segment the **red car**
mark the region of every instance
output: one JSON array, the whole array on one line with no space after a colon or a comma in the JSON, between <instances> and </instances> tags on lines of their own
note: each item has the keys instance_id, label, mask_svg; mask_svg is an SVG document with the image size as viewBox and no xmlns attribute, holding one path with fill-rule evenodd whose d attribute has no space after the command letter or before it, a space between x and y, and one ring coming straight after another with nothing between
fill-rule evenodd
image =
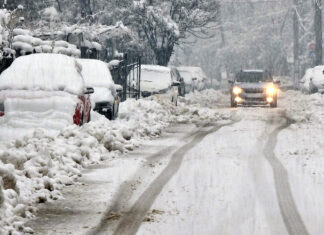
<instances>
[{"instance_id":1,"label":"red car","mask_svg":"<svg viewBox=\"0 0 324 235\"><path fill-rule=\"evenodd\" d=\"M75 114L73 116L73 123L77 125L81 125L90 121L91 119L91 114L90 116L91 110L91 106L90 95L88 94L92 94L94 92L93 88L87 88L87 89L84 95L79 96L80 103L79 101L79 104L78 102L75 110ZM1 116L1 112L0 114Z\"/></svg>"},{"instance_id":2,"label":"red car","mask_svg":"<svg viewBox=\"0 0 324 235\"><path fill-rule=\"evenodd\" d=\"M91 105L90 96L95 90L90 87L85 87L83 78L81 74L82 67L74 58L58 54L31 54L33 55L23 56L15 60L11 66L0 75L0 114L2 122L7 121L7 126L32 129L34 128L55 129L61 129L68 125L72 124L81 125L90 121Z\"/></svg>"}]
</instances>

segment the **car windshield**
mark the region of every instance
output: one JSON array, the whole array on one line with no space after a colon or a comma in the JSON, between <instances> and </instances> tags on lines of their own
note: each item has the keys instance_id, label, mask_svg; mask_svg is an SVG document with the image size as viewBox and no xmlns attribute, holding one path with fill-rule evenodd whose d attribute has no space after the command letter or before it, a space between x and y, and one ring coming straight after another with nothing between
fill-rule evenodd
<instances>
[{"instance_id":1,"label":"car windshield","mask_svg":"<svg viewBox=\"0 0 324 235\"><path fill-rule=\"evenodd\" d=\"M254 72L241 72L237 74L236 79L237 82L252 83L270 82L272 81L271 75L269 73L265 72L256 72L252 71Z\"/></svg>"}]
</instances>

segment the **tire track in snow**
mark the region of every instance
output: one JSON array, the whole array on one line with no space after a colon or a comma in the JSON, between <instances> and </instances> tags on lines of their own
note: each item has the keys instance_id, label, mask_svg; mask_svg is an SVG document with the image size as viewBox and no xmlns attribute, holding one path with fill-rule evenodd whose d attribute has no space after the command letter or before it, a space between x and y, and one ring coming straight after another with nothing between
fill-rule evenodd
<instances>
[{"instance_id":1,"label":"tire track in snow","mask_svg":"<svg viewBox=\"0 0 324 235\"><path fill-rule=\"evenodd\" d=\"M269 135L269 138L263 151L265 157L271 166L273 171L276 192L278 200L280 211L285 225L289 235L310 235L299 213L295 202L292 193L290 185L287 171L275 154L274 151L277 141L278 135L282 130L289 127L293 122L284 115L283 114L283 118L285 118L286 122L285 124L278 127Z\"/></svg>"},{"instance_id":2,"label":"tire track in snow","mask_svg":"<svg viewBox=\"0 0 324 235\"><path fill-rule=\"evenodd\" d=\"M132 183L136 181L136 179L142 179L148 176L149 171L140 168L129 180L121 184L121 185L111 204L106 210L99 223L96 227L88 231L87 235L105 234L108 228L112 226L116 222L112 218L113 215L121 216L126 207L128 202L132 197L134 193L132 189ZM180 146L177 144L175 144L162 149L146 158L146 161L144 166L148 166L157 162L161 159L168 156ZM200 131L196 129L196 131L188 133L181 138L181 141L187 141L194 136Z\"/></svg>"},{"instance_id":3,"label":"tire track in snow","mask_svg":"<svg viewBox=\"0 0 324 235\"><path fill-rule=\"evenodd\" d=\"M147 213L150 209L158 195L160 194L163 188L178 170L180 167L186 153L196 146L198 144L208 135L219 130L220 129L225 126L232 125L233 122L215 127L208 131L201 131L196 134L192 141L191 141L180 148L173 154L171 159L169 163L166 167L160 174L147 188L144 192L137 200L130 210L122 217L116 229L113 234L118 235L122 234L125 235L130 235L135 234L138 230L141 224Z\"/></svg>"}]
</instances>

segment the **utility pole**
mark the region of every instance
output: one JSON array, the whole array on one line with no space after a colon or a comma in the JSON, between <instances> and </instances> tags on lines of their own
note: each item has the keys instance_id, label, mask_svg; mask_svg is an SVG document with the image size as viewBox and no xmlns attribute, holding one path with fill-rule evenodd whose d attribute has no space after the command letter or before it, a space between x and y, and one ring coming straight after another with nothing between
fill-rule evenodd
<instances>
[{"instance_id":1,"label":"utility pole","mask_svg":"<svg viewBox=\"0 0 324 235\"><path fill-rule=\"evenodd\" d=\"M299 27L297 7L299 2L297 1L299 0L294 0L293 15L293 25L294 43L294 51L293 49L294 55L294 67L293 72L294 86L296 89L298 85L299 75Z\"/></svg>"},{"instance_id":2,"label":"utility pole","mask_svg":"<svg viewBox=\"0 0 324 235\"><path fill-rule=\"evenodd\" d=\"M322 39L322 10L321 8L322 4L322 0L315 0L314 3L315 12L314 17L314 21L315 39L315 56L316 54L315 62L315 66L320 65L322 65L323 56Z\"/></svg>"}]
</instances>

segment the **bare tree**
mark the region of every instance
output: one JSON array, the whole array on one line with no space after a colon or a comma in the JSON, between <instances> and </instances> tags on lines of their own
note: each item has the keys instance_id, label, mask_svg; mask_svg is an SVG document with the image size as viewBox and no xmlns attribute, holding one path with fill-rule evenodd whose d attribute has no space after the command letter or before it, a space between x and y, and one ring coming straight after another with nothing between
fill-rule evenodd
<instances>
[{"instance_id":1,"label":"bare tree","mask_svg":"<svg viewBox=\"0 0 324 235\"><path fill-rule=\"evenodd\" d=\"M323 52L322 43L322 11L321 7L322 5L322 1L320 0L315 0L314 5L315 10L314 19L315 40L315 52L316 54L315 65L321 65L322 63Z\"/></svg>"}]
</instances>

